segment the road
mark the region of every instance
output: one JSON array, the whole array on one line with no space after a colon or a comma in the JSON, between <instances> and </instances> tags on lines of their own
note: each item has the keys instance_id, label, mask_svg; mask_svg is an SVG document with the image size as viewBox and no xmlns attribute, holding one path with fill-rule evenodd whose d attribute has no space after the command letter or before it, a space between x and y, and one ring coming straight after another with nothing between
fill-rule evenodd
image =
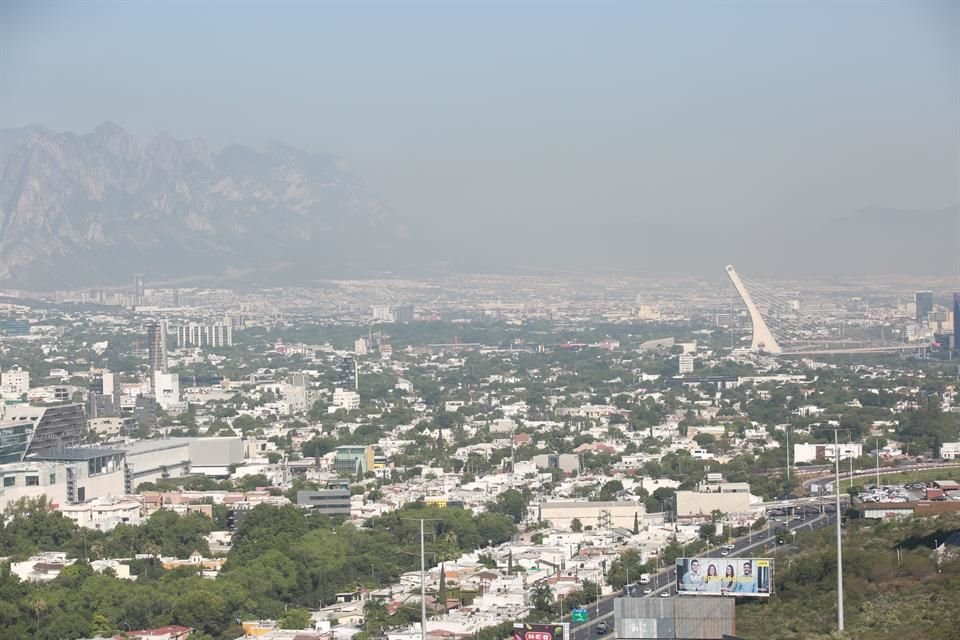
<instances>
[{"instance_id":1,"label":"road","mask_svg":"<svg viewBox=\"0 0 960 640\"><path fill-rule=\"evenodd\" d=\"M733 543L734 549L728 553L728 557L752 555L769 547L771 554L777 545L776 539L784 534L773 533L778 528L784 525L790 531L808 531L830 525L834 523L834 504L825 505L825 513L806 511L803 517L797 517L787 522L770 521L769 526L738 539ZM589 619L586 623L571 623L571 632L572 640L589 640L593 638L613 638L614 612L614 599L624 596L622 591L601 598L600 603L594 603L588 607ZM637 585L638 591L650 586L651 593L641 597L660 597L664 593L674 597L676 578L674 565L651 575L651 583L647 585ZM695 555L695 557L722 557L722 552L720 548ZM602 635L597 633L597 625L602 621L606 621L609 627L609 633ZM563 621L568 621L570 616L565 616Z\"/></svg>"}]
</instances>

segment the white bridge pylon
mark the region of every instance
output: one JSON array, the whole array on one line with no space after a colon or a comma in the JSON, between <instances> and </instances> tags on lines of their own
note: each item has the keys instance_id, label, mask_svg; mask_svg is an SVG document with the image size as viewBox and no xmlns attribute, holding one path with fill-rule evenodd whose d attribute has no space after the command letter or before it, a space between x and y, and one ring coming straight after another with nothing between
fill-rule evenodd
<instances>
[{"instance_id":1,"label":"white bridge pylon","mask_svg":"<svg viewBox=\"0 0 960 640\"><path fill-rule=\"evenodd\" d=\"M763 318L759 310L754 303L750 294L732 265L727 265L725 269L728 276L739 294L749 313L752 325L751 352L765 352L771 354L781 354L782 350Z\"/></svg>"}]
</instances>

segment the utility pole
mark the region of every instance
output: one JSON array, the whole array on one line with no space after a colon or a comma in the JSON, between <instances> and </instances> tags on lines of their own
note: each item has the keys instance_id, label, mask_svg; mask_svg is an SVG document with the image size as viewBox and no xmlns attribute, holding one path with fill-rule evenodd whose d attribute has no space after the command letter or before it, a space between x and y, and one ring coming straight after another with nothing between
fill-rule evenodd
<instances>
[{"instance_id":1,"label":"utility pole","mask_svg":"<svg viewBox=\"0 0 960 640\"><path fill-rule=\"evenodd\" d=\"M879 439L877 436L876 441L876 486L879 487L880 485L879 458Z\"/></svg>"},{"instance_id":2,"label":"utility pole","mask_svg":"<svg viewBox=\"0 0 960 640\"><path fill-rule=\"evenodd\" d=\"M854 470L853 463L854 461L852 453L852 434L848 433L848 449L849 465L850 469L849 476L850 481L849 486L852 487L854 482Z\"/></svg>"},{"instance_id":3,"label":"utility pole","mask_svg":"<svg viewBox=\"0 0 960 640\"><path fill-rule=\"evenodd\" d=\"M425 551L424 528L424 519L420 519L420 533L421 569L420 573L421 587L421 640L427 640L426 623L427 618L426 613L426 586L425 582L426 578L425 565Z\"/></svg>"},{"instance_id":4,"label":"utility pole","mask_svg":"<svg viewBox=\"0 0 960 640\"><path fill-rule=\"evenodd\" d=\"M837 567L837 610L838 630L842 633L844 629L843 588L842 563L841 523L840 478L840 458L839 453L838 430L834 429L835 441L835 481L836 511L835 515L836 523Z\"/></svg>"},{"instance_id":5,"label":"utility pole","mask_svg":"<svg viewBox=\"0 0 960 640\"><path fill-rule=\"evenodd\" d=\"M790 442L789 438L790 430L790 424L785 425L786 439L786 452L787 456L786 479L789 485L791 468L790 459Z\"/></svg>"}]
</instances>

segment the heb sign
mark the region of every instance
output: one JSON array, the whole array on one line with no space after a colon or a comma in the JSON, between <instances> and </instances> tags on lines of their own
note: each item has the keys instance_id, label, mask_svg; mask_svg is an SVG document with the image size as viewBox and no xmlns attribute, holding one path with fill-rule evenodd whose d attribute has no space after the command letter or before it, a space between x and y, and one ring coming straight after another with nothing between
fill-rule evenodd
<instances>
[{"instance_id":1,"label":"heb sign","mask_svg":"<svg viewBox=\"0 0 960 640\"><path fill-rule=\"evenodd\" d=\"M556 624L514 624L513 640L565 640L564 625Z\"/></svg>"}]
</instances>

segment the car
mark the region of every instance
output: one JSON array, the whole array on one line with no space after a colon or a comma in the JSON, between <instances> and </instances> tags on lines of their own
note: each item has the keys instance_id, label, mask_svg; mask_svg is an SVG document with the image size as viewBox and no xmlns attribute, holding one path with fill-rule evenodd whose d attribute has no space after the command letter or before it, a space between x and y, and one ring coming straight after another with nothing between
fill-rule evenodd
<instances>
[{"instance_id":1,"label":"car","mask_svg":"<svg viewBox=\"0 0 960 640\"><path fill-rule=\"evenodd\" d=\"M726 549L723 549L721 552L721 556L724 557L728 556L730 552Z\"/></svg>"},{"instance_id":2,"label":"car","mask_svg":"<svg viewBox=\"0 0 960 640\"><path fill-rule=\"evenodd\" d=\"M596 630L598 635L603 635L607 634L610 630L608 623L606 621L602 621L597 625Z\"/></svg>"},{"instance_id":3,"label":"car","mask_svg":"<svg viewBox=\"0 0 960 640\"><path fill-rule=\"evenodd\" d=\"M650 587L645 587L643 591L644 596L645 595L648 595L652 593L652 588Z\"/></svg>"},{"instance_id":4,"label":"car","mask_svg":"<svg viewBox=\"0 0 960 640\"><path fill-rule=\"evenodd\" d=\"M671 597L669 591L665 591L660 594L660 597L665 598Z\"/></svg>"}]
</instances>

